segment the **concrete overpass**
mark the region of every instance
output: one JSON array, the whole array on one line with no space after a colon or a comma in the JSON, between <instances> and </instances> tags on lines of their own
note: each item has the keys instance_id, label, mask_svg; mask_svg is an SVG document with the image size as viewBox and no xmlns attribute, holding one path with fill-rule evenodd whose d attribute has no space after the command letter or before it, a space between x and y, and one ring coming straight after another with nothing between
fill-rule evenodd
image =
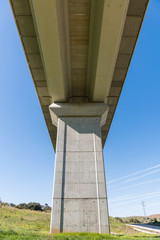
<instances>
[{"instance_id":1,"label":"concrete overpass","mask_svg":"<svg viewBox=\"0 0 160 240\"><path fill-rule=\"evenodd\" d=\"M52 212L51 223L51 233L60 232L98 232L102 233L109 232L108 210L102 149L105 143L119 99L146 11L149 0L10 0L12 10L28 64L53 146L56 153Z\"/></svg>"}]
</instances>

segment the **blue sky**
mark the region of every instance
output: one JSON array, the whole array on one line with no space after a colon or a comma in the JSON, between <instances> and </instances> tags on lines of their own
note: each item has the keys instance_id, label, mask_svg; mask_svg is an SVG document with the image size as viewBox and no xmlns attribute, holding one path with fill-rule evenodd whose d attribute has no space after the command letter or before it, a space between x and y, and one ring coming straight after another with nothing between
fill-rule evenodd
<instances>
[{"instance_id":1,"label":"blue sky","mask_svg":"<svg viewBox=\"0 0 160 240\"><path fill-rule=\"evenodd\" d=\"M143 199L146 203L146 209L147 215L160 212L160 106L160 49L159 45L160 41L160 0L151 0L148 9L130 67L112 124L104 149L104 153L109 203L109 209L110 215L115 216L143 215L141 203ZM2 0L0 2L0 67L1 76L0 81L1 85L0 104L1 113L0 116L0 196L3 201L16 203L34 201L51 204L53 179L54 160L55 156L38 100L32 81L14 21L8 1Z\"/></svg>"}]
</instances>

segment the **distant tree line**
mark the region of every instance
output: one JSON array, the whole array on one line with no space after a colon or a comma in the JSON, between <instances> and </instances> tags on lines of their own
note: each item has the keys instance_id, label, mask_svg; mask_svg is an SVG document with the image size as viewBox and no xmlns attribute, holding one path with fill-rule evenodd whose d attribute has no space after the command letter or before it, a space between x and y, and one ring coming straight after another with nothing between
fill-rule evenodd
<instances>
[{"instance_id":1,"label":"distant tree line","mask_svg":"<svg viewBox=\"0 0 160 240\"><path fill-rule=\"evenodd\" d=\"M49 207L47 203L45 205L41 205L40 203L33 202L25 203L21 203L17 205L12 203L2 202L0 199L0 206L4 206L13 207L20 209L27 209L37 211L50 211L51 209L50 205Z\"/></svg>"},{"instance_id":2,"label":"distant tree line","mask_svg":"<svg viewBox=\"0 0 160 240\"><path fill-rule=\"evenodd\" d=\"M157 220L157 218L152 218L148 217L147 219L147 223L145 219L141 217L138 219L138 216L137 218L135 217L129 217L125 219L125 220L119 217L115 217L115 220L116 218L119 222L133 224L138 224L145 223L151 225L160 226L160 221Z\"/></svg>"}]
</instances>

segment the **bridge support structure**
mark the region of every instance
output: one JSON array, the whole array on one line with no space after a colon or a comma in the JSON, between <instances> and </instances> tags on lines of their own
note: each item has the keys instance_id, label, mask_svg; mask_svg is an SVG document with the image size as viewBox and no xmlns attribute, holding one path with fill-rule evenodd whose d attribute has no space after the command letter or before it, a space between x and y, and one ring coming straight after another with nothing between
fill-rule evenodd
<instances>
[{"instance_id":1,"label":"bridge support structure","mask_svg":"<svg viewBox=\"0 0 160 240\"><path fill-rule=\"evenodd\" d=\"M50 233L69 232L90 232L109 233L108 205L107 200L103 155L101 137L101 127L105 122L108 111L108 106L103 103L70 104L65 103L53 103L50 107L50 111L52 123L57 126L57 134L56 153L54 178L53 197Z\"/></svg>"}]
</instances>

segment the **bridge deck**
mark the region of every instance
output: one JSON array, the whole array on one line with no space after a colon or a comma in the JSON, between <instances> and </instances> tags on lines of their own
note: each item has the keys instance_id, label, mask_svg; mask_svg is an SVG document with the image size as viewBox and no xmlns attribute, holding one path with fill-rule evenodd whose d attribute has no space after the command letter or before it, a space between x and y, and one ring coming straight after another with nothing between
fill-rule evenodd
<instances>
[{"instance_id":1,"label":"bridge deck","mask_svg":"<svg viewBox=\"0 0 160 240\"><path fill-rule=\"evenodd\" d=\"M103 7L99 9L92 4L96 1L86 0L69 0L62 11L61 5L63 1L59 0L56 2L57 6L57 10L58 26L61 38L60 41L61 46L60 49L64 59L66 56L66 62L62 62L63 68L63 74L67 76L67 84L64 88L64 98L62 97L63 102L74 101L79 101L78 97L83 97L80 101L88 101L95 102L94 97L88 93L88 87L90 84L90 80L88 76L89 66L91 63L91 53L94 46L90 46L93 44L91 30L93 23L93 19L95 25L95 18L98 22L103 19L97 20L95 11L103 11ZM51 120L48 108L51 103L56 100L56 96L54 96L54 90L51 94L49 87L50 82L47 78L49 75L49 71L45 69L44 58L36 27L35 18L33 15L33 3L37 1L21 0L10 0L11 5L18 30L22 43L28 64L44 116L53 145L55 150L56 142L56 137L57 131L55 126L53 126ZM134 50L142 24L149 0L130 0L129 6L127 12L118 50L112 78L107 90L108 93L99 100L107 103L110 107L108 117L106 123L102 128L102 142L104 146L112 121L118 102L127 73ZM97 0L100 7L104 5L104 0ZM59 60L58 55L55 54L55 59ZM54 88L58 88L56 82ZM106 51L105 44L104 45L104 52ZM43 1L39 0L40 5ZM105 4L110 2L106 0ZM121 3L125 1L120 0ZM64 50L64 43L66 47ZM63 29L65 23L65 29ZM60 81L59 79L54 81ZM98 28L96 30L98 33Z\"/></svg>"}]
</instances>

